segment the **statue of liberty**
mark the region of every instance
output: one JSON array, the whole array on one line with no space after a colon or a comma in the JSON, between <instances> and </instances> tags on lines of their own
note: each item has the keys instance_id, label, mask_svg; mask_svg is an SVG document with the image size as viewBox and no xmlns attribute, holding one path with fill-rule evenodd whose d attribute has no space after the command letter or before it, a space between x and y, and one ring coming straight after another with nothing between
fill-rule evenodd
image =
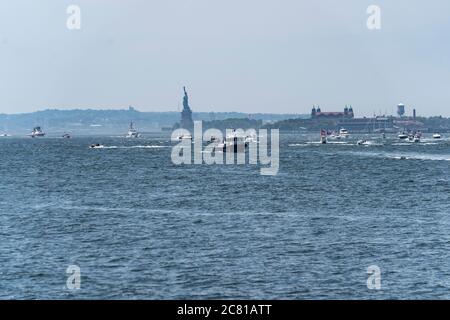
<instances>
[{"instance_id":1,"label":"statue of liberty","mask_svg":"<svg viewBox=\"0 0 450 320\"><path fill-rule=\"evenodd\" d=\"M187 92L185 87L183 87L184 94L183 101L183 109L181 113L181 120L180 127L186 129L191 130L194 126L192 118L192 112L189 106L189 100Z\"/></svg>"},{"instance_id":2,"label":"statue of liberty","mask_svg":"<svg viewBox=\"0 0 450 320\"><path fill-rule=\"evenodd\" d=\"M184 94L183 101L183 108L186 109L190 109L188 102L188 95L185 87L183 87Z\"/></svg>"}]
</instances>

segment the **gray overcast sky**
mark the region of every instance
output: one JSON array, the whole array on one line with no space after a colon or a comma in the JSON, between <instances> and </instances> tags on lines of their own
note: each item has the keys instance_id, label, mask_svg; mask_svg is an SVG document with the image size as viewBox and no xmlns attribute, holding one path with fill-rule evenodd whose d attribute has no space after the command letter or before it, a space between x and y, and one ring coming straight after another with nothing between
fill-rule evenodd
<instances>
[{"instance_id":1,"label":"gray overcast sky","mask_svg":"<svg viewBox=\"0 0 450 320\"><path fill-rule=\"evenodd\" d=\"M188 86L194 111L227 111L293 113L309 113L312 104L320 105L324 111L341 110L345 104L352 104L358 117L381 112L393 113L398 102L418 109L418 114L450 116L450 0L417 0L310 0L70 0L1 0L0 5L0 113L17 113L53 108L121 108L132 105L142 111L177 110L181 103L182 85ZM381 30L371 31L366 28L367 7L374 3L381 7ZM81 7L81 30L66 29L67 7L70 3Z\"/></svg>"}]
</instances>

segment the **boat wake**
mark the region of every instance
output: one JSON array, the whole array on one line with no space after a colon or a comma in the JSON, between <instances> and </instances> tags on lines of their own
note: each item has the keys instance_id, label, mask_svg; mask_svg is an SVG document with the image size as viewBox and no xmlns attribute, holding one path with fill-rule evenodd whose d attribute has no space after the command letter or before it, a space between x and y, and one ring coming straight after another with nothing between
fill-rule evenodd
<instances>
[{"instance_id":1,"label":"boat wake","mask_svg":"<svg viewBox=\"0 0 450 320\"><path fill-rule=\"evenodd\" d=\"M421 142L417 143L408 141L406 142L401 142L393 143L390 145L395 146L421 146L438 145L442 143L437 142L431 142L432 141L433 140L429 140L430 142L427 142L426 140L422 140Z\"/></svg>"},{"instance_id":2,"label":"boat wake","mask_svg":"<svg viewBox=\"0 0 450 320\"><path fill-rule=\"evenodd\" d=\"M292 147L306 147L310 144L302 143L293 143L295 144L290 144L287 146Z\"/></svg>"},{"instance_id":3,"label":"boat wake","mask_svg":"<svg viewBox=\"0 0 450 320\"><path fill-rule=\"evenodd\" d=\"M168 148L171 146L159 145L144 145L126 146L105 146L102 145L98 146L93 146L90 148L97 149L151 149L164 148Z\"/></svg>"},{"instance_id":4,"label":"boat wake","mask_svg":"<svg viewBox=\"0 0 450 320\"><path fill-rule=\"evenodd\" d=\"M357 145L355 141L329 141L325 144L319 141L307 141L309 142L301 143L296 143L288 144L289 147L305 147L313 145L314 146L332 145L345 146L350 146ZM383 146L383 144L382 143L378 143L374 141L366 141L360 145L367 146Z\"/></svg>"},{"instance_id":5,"label":"boat wake","mask_svg":"<svg viewBox=\"0 0 450 320\"><path fill-rule=\"evenodd\" d=\"M368 147L371 146L383 146L384 144L373 141L363 141L365 142L361 142L359 145ZM358 146L358 143L357 144Z\"/></svg>"},{"instance_id":6,"label":"boat wake","mask_svg":"<svg viewBox=\"0 0 450 320\"><path fill-rule=\"evenodd\" d=\"M407 154L409 153L405 154L390 154L386 155L387 158L405 160L414 160L433 161L450 161L450 155L441 155L423 154L415 153Z\"/></svg>"},{"instance_id":7,"label":"boat wake","mask_svg":"<svg viewBox=\"0 0 450 320\"><path fill-rule=\"evenodd\" d=\"M433 161L450 161L450 154L436 154L414 153L401 153L385 152L381 153L369 152L349 152L352 154L357 156L366 157L371 157L388 159L403 160L412 160Z\"/></svg>"},{"instance_id":8,"label":"boat wake","mask_svg":"<svg viewBox=\"0 0 450 320\"><path fill-rule=\"evenodd\" d=\"M326 144L327 145L350 145L352 144L346 141L330 141L328 140ZM325 145L320 141L309 141L304 144L298 144L288 145L291 146L310 145Z\"/></svg>"}]
</instances>

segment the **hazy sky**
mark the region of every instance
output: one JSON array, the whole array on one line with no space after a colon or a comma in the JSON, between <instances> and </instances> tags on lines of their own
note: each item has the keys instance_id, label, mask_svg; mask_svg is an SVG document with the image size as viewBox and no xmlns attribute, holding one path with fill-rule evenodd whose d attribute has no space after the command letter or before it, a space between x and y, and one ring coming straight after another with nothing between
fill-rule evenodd
<instances>
[{"instance_id":1,"label":"hazy sky","mask_svg":"<svg viewBox=\"0 0 450 320\"><path fill-rule=\"evenodd\" d=\"M420 115L439 114L450 117L450 1L446 0L340 0L90 0L0 0L0 113L17 113L53 108L122 108L131 105L142 111L176 110L181 106L182 86L187 85L194 111L240 111L244 112L309 113L313 104L320 105L324 111L341 110L345 104L352 104L358 117L381 112L393 113L398 102L406 103L408 114L414 106ZM368 30L366 8L373 3L381 7L381 30ZM81 30L68 30L66 9L71 3L81 7Z\"/></svg>"}]
</instances>

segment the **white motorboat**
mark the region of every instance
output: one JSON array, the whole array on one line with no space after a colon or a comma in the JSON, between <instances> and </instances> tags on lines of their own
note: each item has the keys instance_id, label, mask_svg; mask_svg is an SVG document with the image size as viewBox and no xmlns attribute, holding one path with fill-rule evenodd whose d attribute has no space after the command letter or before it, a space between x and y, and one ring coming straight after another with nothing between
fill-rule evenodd
<instances>
[{"instance_id":1,"label":"white motorboat","mask_svg":"<svg viewBox=\"0 0 450 320\"><path fill-rule=\"evenodd\" d=\"M232 131L228 134L226 136L226 141L230 141L249 142L255 142L257 141L257 137L255 133L250 133L252 134L245 136L242 132L235 130L237 129L232 129Z\"/></svg>"},{"instance_id":2,"label":"white motorboat","mask_svg":"<svg viewBox=\"0 0 450 320\"><path fill-rule=\"evenodd\" d=\"M175 137L174 136L171 140L175 142L176 141L191 140L192 142L192 135L188 134L184 135L179 135Z\"/></svg>"},{"instance_id":3,"label":"white motorboat","mask_svg":"<svg viewBox=\"0 0 450 320\"><path fill-rule=\"evenodd\" d=\"M441 134L437 133L436 133L434 134L433 135L433 139L441 139L442 138Z\"/></svg>"},{"instance_id":4,"label":"white motorboat","mask_svg":"<svg viewBox=\"0 0 450 320\"><path fill-rule=\"evenodd\" d=\"M227 135L224 141L217 144L214 148L215 151L229 152L233 152L237 153L244 152L248 147L250 142L257 142L254 140L256 137L240 135L236 130L234 130L229 134Z\"/></svg>"},{"instance_id":5,"label":"white motorboat","mask_svg":"<svg viewBox=\"0 0 450 320\"><path fill-rule=\"evenodd\" d=\"M181 135L177 137L177 140L192 140L192 136L189 134L185 135Z\"/></svg>"},{"instance_id":6,"label":"white motorboat","mask_svg":"<svg viewBox=\"0 0 450 320\"><path fill-rule=\"evenodd\" d=\"M258 139L256 135L252 134L245 137L245 142L248 143L258 143Z\"/></svg>"},{"instance_id":7,"label":"white motorboat","mask_svg":"<svg viewBox=\"0 0 450 320\"><path fill-rule=\"evenodd\" d=\"M89 149L90 148L95 148L93 149L98 148L103 148L104 146L100 144L96 143L98 144L94 144L90 145Z\"/></svg>"},{"instance_id":8,"label":"white motorboat","mask_svg":"<svg viewBox=\"0 0 450 320\"><path fill-rule=\"evenodd\" d=\"M403 132L404 133L399 134L398 137L400 140L404 140L408 138L408 135L407 134Z\"/></svg>"},{"instance_id":9,"label":"white motorboat","mask_svg":"<svg viewBox=\"0 0 450 320\"><path fill-rule=\"evenodd\" d=\"M220 142L220 139L214 136L211 136L209 140L210 143L216 142Z\"/></svg>"},{"instance_id":10,"label":"white motorboat","mask_svg":"<svg viewBox=\"0 0 450 320\"><path fill-rule=\"evenodd\" d=\"M45 134L41 128L41 127L37 126L39 127L35 127L30 135L33 138L37 137L41 137L45 136Z\"/></svg>"},{"instance_id":11,"label":"white motorboat","mask_svg":"<svg viewBox=\"0 0 450 320\"><path fill-rule=\"evenodd\" d=\"M347 129L343 128L341 128L339 132L339 136L343 138L346 138L350 136L350 134Z\"/></svg>"},{"instance_id":12,"label":"white motorboat","mask_svg":"<svg viewBox=\"0 0 450 320\"><path fill-rule=\"evenodd\" d=\"M363 139L357 141L357 145L366 145L367 144L367 140Z\"/></svg>"},{"instance_id":13,"label":"white motorboat","mask_svg":"<svg viewBox=\"0 0 450 320\"><path fill-rule=\"evenodd\" d=\"M128 138L136 138L140 137L140 135L138 131L133 127L133 122L131 122L130 125L128 132L126 136Z\"/></svg>"},{"instance_id":14,"label":"white motorboat","mask_svg":"<svg viewBox=\"0 0 450 320\"><path fill-rule=\"evenodd\" d=\"M343 137L339 134L337 134L333 131L331 134L330 136L329 134L329 139L334 140L339 140Z\"/></svg>"},{"instance_id":15,"label":"white motorboat","mask_svg":"<svg viewBox=\"0 0 450 320\"><path fill-rule=\"evenodd\" d=\"M231 141L227 141L219 143L214 148L215 151L230 152L240 153L245 151L248 148L249 144L243 140L233 140Z\"/></svg>"},{"instance_id":16,"label":"white motorboat","mask_svg":"<svg viewBox=\"0 0 450 320\"><path fill-rule=\"evenodd\" d=\"M349 137L350 135L350 134L346 129L342 128L341 128L337 134L334 132L330 133L332 134L328 136L328 131L326 134L330 140L340 140L344 138L344 139Z\"/></svg>"}]
</instances>

